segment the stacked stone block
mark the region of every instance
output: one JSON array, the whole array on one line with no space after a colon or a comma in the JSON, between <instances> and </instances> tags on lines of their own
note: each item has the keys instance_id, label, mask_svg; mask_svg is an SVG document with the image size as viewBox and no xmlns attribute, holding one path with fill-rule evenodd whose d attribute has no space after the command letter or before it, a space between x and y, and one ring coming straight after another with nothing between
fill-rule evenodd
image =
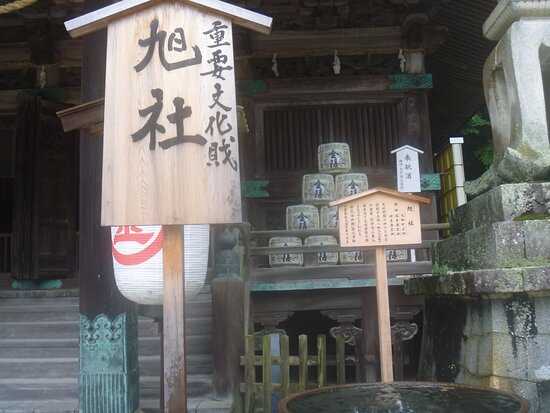
<instances>
[{"instance_id":1,"label":"stacked stone block","mask_svg":"<svg viewBox=\"0 0 550 413\"><path fill-rule=\"evenodd\" d=\"M420 375L422 380L451 381L512 391L530 400L532 412L550 412L550 219L543 219L550 213L550 183L503 185L454 210L450 217L452 236L436 244L433 250L434 269L441 274L435 276L409 280L405 285L405 291L410 294L422 294L426 296L426 325Z\"/></svg>"}]
</instances>

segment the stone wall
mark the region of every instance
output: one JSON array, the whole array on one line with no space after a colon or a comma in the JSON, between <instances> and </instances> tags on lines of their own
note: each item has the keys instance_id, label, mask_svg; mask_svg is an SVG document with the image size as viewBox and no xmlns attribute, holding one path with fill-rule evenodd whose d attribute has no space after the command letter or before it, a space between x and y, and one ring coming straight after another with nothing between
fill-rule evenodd
<instances>
[{"instance_id":1,"label":"stone wall","mask_svg":"<svg viewBox=\"0 0 550 413\"><path fill-rule=\"evenodd\" d=\"M419 379L429 381L447 381L495 388L514 392L530 401L532 412L550 412L550 294L537 296L521 293L487 297L428 297L426 301L427 316Z\"/></svg>"},{"instance_id":2,"label":"stone wall","mask_svg":"<svg viewBox=\"0 0 550 413\"><path fill-rule=\"evenodd\" d=\"M430 381L447 381L484 386L513 391L531 402L531 412L550 413L550 219L517 221L513 218L530 214L548 214L550 203L550 183L503 185L456 209L450 218L453 235L434 246L433 252L434 272L439 271L440 275L411 279L404 284L407 294L421 294L426 296L425 325L419 379Z\"/></svg>"}]
</instances>

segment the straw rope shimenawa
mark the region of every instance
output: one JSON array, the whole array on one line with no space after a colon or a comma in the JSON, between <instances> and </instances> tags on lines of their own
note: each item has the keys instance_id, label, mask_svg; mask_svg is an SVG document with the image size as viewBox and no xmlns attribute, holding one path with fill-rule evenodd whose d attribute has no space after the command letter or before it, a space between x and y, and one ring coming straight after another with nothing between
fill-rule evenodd
<instances>
[{"instance_id":1,"label":"straw rope shimenawa","mask_svg":"<svg viewBox=\"0 0 550 413\"><path fill-rule=\"evenodd\" d=\"M4 14L8 13L24 8L33 4L37 2L39 0L17 0L10 3L8 3L4 5L0 5L0 14Z\"/></svg>"}]
</instances>

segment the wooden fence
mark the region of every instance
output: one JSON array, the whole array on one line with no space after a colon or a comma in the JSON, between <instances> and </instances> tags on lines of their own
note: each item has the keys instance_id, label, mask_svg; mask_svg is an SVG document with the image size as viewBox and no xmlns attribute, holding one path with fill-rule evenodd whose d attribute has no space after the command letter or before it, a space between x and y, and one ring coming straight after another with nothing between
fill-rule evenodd
<instances>
[{"instance_id":1,"label":"wooden fence","mask_svg":"<svg viewBox=\"0 0 550 413\"><path fill-rule=\"evenodd\" d=\"M255 355L255 345L257 337L249 334L245 339L245 355L241 357L241 364L244 368L244 383L241 383L241 392L245 394L245 413L251 413L255 411L255 404L258 399L263 412L267 413L271 412L272 393L279 392L284 398L289 394L313 388L320 388L327 385L327 366L336 366L336 384L346 384L346 365L344 336L336 336L336 357L327 357L326 350L326 335L317 335L317 354L308 356L308 339L306 335L299 335L299 356L293 356L289 355L289 336L280 334L280 356L271 355L271 338L268 334L262 337L262 355ZM280 366L281 383L272 383L272 365ZM291 383L290 367L298 367L298 378L297 383ZM317 367L315 382L308 377L308 367ZM257 384L255 374L256 367L261 367L262 373L262 381Z\"/></svg>"}]
</instances>

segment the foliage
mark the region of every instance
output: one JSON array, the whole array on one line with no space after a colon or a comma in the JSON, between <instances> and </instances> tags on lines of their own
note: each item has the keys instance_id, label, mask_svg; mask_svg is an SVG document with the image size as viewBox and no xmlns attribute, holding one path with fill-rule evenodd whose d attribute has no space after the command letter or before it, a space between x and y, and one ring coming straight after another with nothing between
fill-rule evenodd
<instances>
[{"instance_id":1,"label":"foliage","mask_svg":"<svg viewBox=\"0 0 550 413\"><path fill-rule=\"evenodd\" d=\"M479 135L482 127L490 125L489 121L483 118L483 117L480 113L476 113L469 119L464 128L460 131L462 135L470 136L475 135Z\"/></svg>"},{"instance_id":2,"label":"foliage","mask_svg":"<svg viewBox=\"0 0 550 413\"><path fill-rule=\"evenodd\" d=\"M479 147L474 150L474 156L480 161L483 166L487 169L491 166L493 159L493 143L489 140L480 145Z\"/></svg>"},{"instance_id":3,"label":"foliage","mask_svg":"<svg viewBox=\"0 0 550 413\"><path fill-rule=\"evenodd\" d=\"M482 166L485 171L491 166L493 159L493 145L491 135L487 136L482 133L484 128L490 125L490 122L484 118L482 114L478 112L469 119L465 126L460 132L466 137L472 138L477 136L475 148L472 153Z\"/></svg>"},{"instance_id":4,"label":"foliage","mask_svg":"<svg viewBox=\"0 0 550 413\"><path fill-rule=\"evenodd\" d=\"M434 263L432 267L432 274L435 275L447 275L453 273L452 269L445 264Z\"/></svg>"}]
</instances>

